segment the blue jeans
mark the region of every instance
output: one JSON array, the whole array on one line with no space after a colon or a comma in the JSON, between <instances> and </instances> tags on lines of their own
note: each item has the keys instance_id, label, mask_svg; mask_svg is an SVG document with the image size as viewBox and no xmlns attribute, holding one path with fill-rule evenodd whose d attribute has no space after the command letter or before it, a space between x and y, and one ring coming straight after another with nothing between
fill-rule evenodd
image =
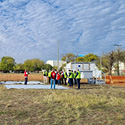
<instances>
[{"instance_id":1,"label":"blue jeans","mask_svg":"<svg viewBox=\"0 0 125 125\"><path fill-rule=\"evenodd\" d=\"M76 79L77 81L78 89L80 89L80 79Z\"/></svg>"},{"instance_id":2,"label":"blue jeans","mask_svg":"<svg viewBox=\"0 0 125 125\"><path fill-rule=\"evenodd\" d=\"M55 79L51 79L51 88L52 90L53 83L54 81L54 90L55 88L55 82L56 80Z\"/></svg>"},{"instance_id":3,"label":"blue jeans","mask_svg":"<svg viewBox=\"0 0 125 125\"><path fill-rule=\"evenodd\" d=\"M73 82L72 84L73 80L72 78L69 78L69 82L70 86L73 86Z\"/></svg>"},{"instance_id":4,"label":"blue jeans","mask_svg":"<svg viewBox=\"0 0 125 125\"><path fill-rule=\"evenodd\" d=\"M59 86L61 83L59 79L58 82Z\"/></svg>"},{"instance_id":5,"label":"blue jeans","mask_svg":"<svg viewBox=\"0 0 125 125\"><path fill-rule=\"evenodd\" d=\"M77 85L76 80L74 77L74 84Z\"/></svg>"}]
</instances>

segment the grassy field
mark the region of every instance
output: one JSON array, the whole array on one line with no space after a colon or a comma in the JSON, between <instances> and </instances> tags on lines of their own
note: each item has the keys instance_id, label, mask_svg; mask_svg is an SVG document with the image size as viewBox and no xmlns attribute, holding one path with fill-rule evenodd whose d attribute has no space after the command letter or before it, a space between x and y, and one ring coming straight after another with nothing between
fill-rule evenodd
<instances>
[{"instance_id":1,"label":"grassy field","mask_svg":"<svg viewBox=\"0 0 125 125\"><path fill-rule=\"evenodd\" d=\"M28 89L27 90L21 89L19 90L15 89L11 89L7 90L4 86L5 85L0 85L0 125L99 125L111 125L109 124L116 125L125 125L125 87L121 87L106 85L95 85L83 84L80 90L76 90L77 86L69 90L42 90Z\"/></svg>"}]
</instances>

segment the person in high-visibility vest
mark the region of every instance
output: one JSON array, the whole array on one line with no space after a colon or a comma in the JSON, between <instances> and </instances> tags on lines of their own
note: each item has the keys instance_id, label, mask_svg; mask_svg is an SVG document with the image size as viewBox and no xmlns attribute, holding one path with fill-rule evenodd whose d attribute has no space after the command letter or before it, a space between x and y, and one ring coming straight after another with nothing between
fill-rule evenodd
<instances>
[{"instance_id":1,"label":"person in high-visibility vest","mask_svg":"<svg viewBox=\"0 0 125 125\"><path fill-rule=\"evenodd\" d=\"M63 70L61 73L61 84L63 84L64 74Z\"/></svg>"},{"instance_id":2,"label":"person in high-visibility vest","mask_svg":"<svg viewBox=\"0 0 125 125\"><path fill-rule=\"evenodd\" d=\"M25 80L24 84L27 85L28 77L28 73L25 68L24 74Z\"/></svg>"},{"instance_id":3,"label":"person in high-visibility vest","mask_svg":"<svg viewBox=\"0 0 125 125\"><path fill-rule=\"evenodd\" d=\"M74 80L74 84L76 85L77 84L76 81L76 71L74 71L74 78L73 76Z\"/></svg>"},{"instance_id":4,"label":"person in high-visibility vest","mask_svg":"<svg viewBox=\"0 0 125 125\"><path fill-rule=\"evenodd\" d=\"M71 70L69 70L69 77L68 75L69 79L69 86L73 86L72 79L73 79L73 75Z\"/></svg>"},{"instance_id":5,"label":"person in high-visibility vest","mask_svg":"<svg viewBox=\"0 0 125 125\"><path fill-rule=\"evenodd\" d=\"M79 70L80 69L77 69L77 73L75 78L76 78L77 83L78 87L79 90L80 88L80 86L81 74Z\"/></svg>"},{"instance_id":6,"label":"person in high-visibility vest","mask_svg":"<svg viewBox=\"0 0 125 125\"><path fill-rule=\"evenodd\" d=\"M72 80L71 78L72 81L71 82L73 87L73 83L74 75L73 70L71 70L72 76Z\"/></svg>"},{"instance_id":7,"label":"person in high-visibility vest","mask_svg":"<svg viewBox=\"0 0 125 125\"><path fill-rule=\"evenodd\" d=\"M49 69L48 76L49 82L50 84L51 76L51 71Z\"/></svg>"},{"instance_id":8,"label":"person in high-visibility vest","mask_svg":"<svg viewBox=\"0 0 125 125\"><path fill-rule=\"evenodd\" d=\"M67 85L66 81L67 79L67 72L65 71L64 73L64 77L65 85Z\"/></svg>"},{"instance_id":9,"label":"person in high-visibility vest","mask_svg":"<svg viewBox=\"0 0 125 125\"><path fill-rule=\"evenodd\" d=\"M45 70L43 70L43 77L44 83L47 83L47 71Z\"/></svg>"}]
</instances>

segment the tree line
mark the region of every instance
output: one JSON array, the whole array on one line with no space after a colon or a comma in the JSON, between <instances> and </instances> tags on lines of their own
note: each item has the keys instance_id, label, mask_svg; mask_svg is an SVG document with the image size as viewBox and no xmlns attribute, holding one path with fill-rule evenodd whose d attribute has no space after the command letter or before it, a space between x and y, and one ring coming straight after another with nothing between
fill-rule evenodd
<instances>
[{"instance_id":1,"label":"tree line","mask_svg":"<svg viewBox=\"0 0 125 125\"><path fill-rule=\"evenodd\" d=\"M102 71L111 75L112 75L112 69L114 66L117 72L117 75L120 75L119 70L119 62L123 62L125 65L125 51L123 50L117 49L117 51L113 51L105 53L104 53L100 56L92 54L92 53L86 55L82 57L79 57L79 56L72 53L66 53L66 54L62 56L61 60L67 62L59 69L62 70L66 65L66 63L73 62L92 62L92 61L96 63L97 67L102 70ZM0 70L5 72L12 71L24 71L26 68L29 71L33 72L36 71L41 71L42 69L46 69L48 72L48 70L52 70L52 68L58 68L56 67L57 66L53 67L49 64L45 64L44 61L43 61L39 59L29 59L24 62L25 63L20 63L18 64L16 63L14 58L8 56L6 57L2 57L1 59L0 66Z\"/></svg>"},{"instance_id":2,"label":"tree line","mask_svg":"<svg viewBox=\"0 0 125 125\"><path fill-rule=\"evenodd\" d=\"M6 57L2 57L0 64L0 70L4 72L14 71L18 71L16 72L21 71L19 72L23 71L22 72L26 69L29 71L33 72L36 71L41 71L43 69L50 70L48 69L52 70L53 67L49 64L45 64L44 61L43 61L39 59L29 59L27 60L23 63L18 63L18 64L16 63L14 58L8 56Z\"/></svg>"},{"instance_id":3,"label":"tree line","mask_svg":"<svg viewBox=\"0 0 125 125\"><path fill-rule=\"evenodd\" d=\"M108 73L110 75L112 75L112 71L113 67L114 67L116 71L118 76L120 75L119 68L119 63L122 62L125 64L125 51L123 50L117 49L117 51L113 51L105 53L104 53L100 56L92 54L88 54L82 57L77 57L79 56L72 54L74 53L68 53L64 55L63 54L62 61L66 61L67 63L72 62L92 62L92 61L96 63L97 67L101 70L103 71L101 72Z\"/></svg>"}]
</instances>

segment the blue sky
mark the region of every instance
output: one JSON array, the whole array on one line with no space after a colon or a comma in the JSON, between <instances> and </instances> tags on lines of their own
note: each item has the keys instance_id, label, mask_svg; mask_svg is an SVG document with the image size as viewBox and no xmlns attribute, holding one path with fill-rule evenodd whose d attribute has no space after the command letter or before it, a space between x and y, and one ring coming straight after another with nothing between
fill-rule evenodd
<instances>
[{"instance_id":1,"label":"blue sky","mask_svg":"<svg viewBox=\"0 0 125 125\"><path fill-rule=\"evenodd\" d=\"M125 49L125 0L0 0L0 59L4 56L10 56L14 58L17 63L23 62L28 59L38 58L45 61L51 59L55 60L57 57L57 42L59 39L59 46L60 52L59 50L60 59L63 54L70 52L76 54L84 54L93 53L101 56L103 52L108 52L115 49L114 44L118 44L122 45L122 49Z\"/></svg>"}]
</instances>

